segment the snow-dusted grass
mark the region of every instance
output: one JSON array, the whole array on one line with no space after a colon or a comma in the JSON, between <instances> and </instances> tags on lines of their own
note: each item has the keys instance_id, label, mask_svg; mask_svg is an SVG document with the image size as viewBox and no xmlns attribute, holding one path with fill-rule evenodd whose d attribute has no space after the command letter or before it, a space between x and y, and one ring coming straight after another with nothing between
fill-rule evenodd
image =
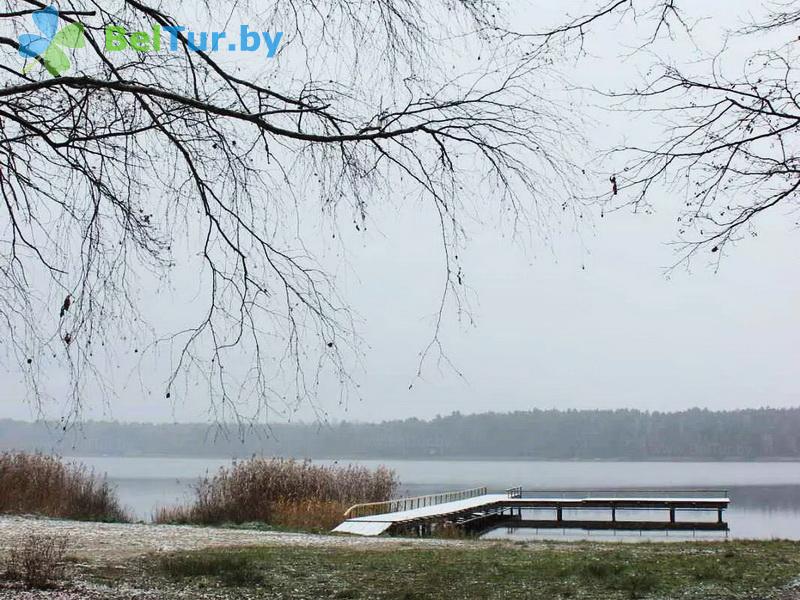
<instances>
[{"instance_id":1,"label":"snow-dusted grass","mask_svg":"<svg viewBox=\"0 0 800 600\"><path fill-rule=\"evenodd\" d=\"M790 587L800 571L800 544L788 542L723 543L622 545L609 543L549 544L527 547L504 543L478 543L453 547L388 545L363 547L288 547L270 546L236 549L219 549L156 555L122 566L116 571L96 570L84 573L85 586L103 586L104 598L156 598L160 600L228 598L314 600L321 598L471 600L475 599L582 600L676 599L687 600L795 600L800 598L800 589Z\"/></svg>"},{"instance_id":2,"label":"snow-dusted grass","mask_svg":"<svg viewBox=\"0 0 800 600\"><path fill-rule=\"evenodd\" d=\"M11 535L25 531L69 536L70 577L57 589L26 591L14 583L0 584L0 599L40 600L205 599L251 598L290 599L352 598L365 599L513 599L550 600L562 599L627 600L632 598L698 600L800 600L800 543L784 541L669 543L581 543L436 540L432 539L366 538L182 526L95 523L7 518L0 518L0 554L9 552Z\"/></svg>"},{"instance_id":3,"label":"snow-dusted grass","mask_svg":"<svg viewBox=\"0 0 800 600\"><path fill-rule=\"evenodd\" d=\"M622 600L635 598L728 599L800 599L789 587L800 572L800 544L791 542L729 542L719 543L625 545L609 543L539 544L529 547L506 544L479 543L465 547L384 549L254 548L186 554L179 558L192 567L189 574L174 570L176 556L151 558L152 570L169 586L178 584L181 589L219 587L235 594L237 589L256 598L424 598L448 600L482 598L548 600L560 598ZM225 583L226 569L217 568L216 561L237 566L236 578L243 582L259 580L258 585ZM198 571L198 561L207 568Z\"/></svg>"}]
</instances>

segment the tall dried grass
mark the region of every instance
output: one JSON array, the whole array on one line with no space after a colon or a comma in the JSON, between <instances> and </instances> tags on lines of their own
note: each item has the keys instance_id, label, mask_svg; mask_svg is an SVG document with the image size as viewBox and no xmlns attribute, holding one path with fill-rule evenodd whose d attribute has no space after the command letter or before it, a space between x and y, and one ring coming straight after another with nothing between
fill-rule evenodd
<instances>
[{"instance_id":1,"label":"tall dried grass","mask_svg":"<svg viewBox=\"0 0 800 600\"><path fill-rule=\"evenodd\" d=\"M398 483L394 472L384 467L379 467L374 471L358 466L325 466L297 460L255 458L235 463L229 468L221 468L215 476L200 481L195 488L195 499L190 506L162 508L155 514L154 521L161 523L182 523L207 524L261 522L273 525L299 529L327 529L339 523L346 508L355 503L387 501L396 493Z\"/></svg>"},{"instance_id":2,"label":"tall dried grass","mask_svg":"<svg viewBox=\"0 0 800 600\"><path fill-rule=\"evenodd\" d=\"M0 455L0 514L32 514L60 518L101 521L129 521L129 517L121 506L115 492L104 477L100 477L83 465L65 462L54 456L39 454L5 452Z\"/></svg>"},{"instance_id":3,"label":"tall dried grass","mask_svg":"<svg viewBox=\"0 0 800 600\"><path fill-rule=\"evenodd\" d=\"M282 528L301 531L328 532L342 522L344 513L351 503L318 500L292 501L281 500L274 503L272 524Z\"/></svg>"}]
</instances>

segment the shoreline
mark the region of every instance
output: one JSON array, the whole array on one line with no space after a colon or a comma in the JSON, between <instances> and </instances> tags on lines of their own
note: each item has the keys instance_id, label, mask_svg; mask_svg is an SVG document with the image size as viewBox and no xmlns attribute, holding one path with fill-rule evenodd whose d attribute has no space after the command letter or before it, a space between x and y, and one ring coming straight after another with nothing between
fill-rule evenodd
<instances>
[{"instance_id":1,"label":"shoreline","mask_svg":"<svg viewBox=\"0 0 800 600\"><path fill-rule=\"evenodd\" d=\"M298 460L323 461L383 461L410 462L519 462L542 463L607 463L611 464L626 463L634 463L727 464L740 464L800 463L800 457L769 457L750 459L736 457L730 458L656 458L649 459L619 458L576 458L572 459L517 457L391 457L359 456L336 456L294 457L277 454L256 454L256 456L270 458L294 458ZM151 454L126 455L122 454L98 454L83 453L79 454L56 454L66 459L94 458L151 459L210 460L244 460L253 456L251 455L234 457L213 455Z\"/></svg>"}]
</instances>

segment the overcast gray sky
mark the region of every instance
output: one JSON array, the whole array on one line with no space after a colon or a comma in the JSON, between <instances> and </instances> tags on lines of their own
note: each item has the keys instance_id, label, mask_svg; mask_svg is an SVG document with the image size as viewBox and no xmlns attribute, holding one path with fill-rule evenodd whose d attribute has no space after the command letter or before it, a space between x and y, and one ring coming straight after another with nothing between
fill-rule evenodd
<instances>
[{"instance_id":1,"label":"overcast gray sky","mask_svg":"<svg viewBox=\"0 0 800 600\"><path fill-rule=\"evenodd\" d=\"M696 406L718 409L800 405L797 368L800 363L800 257L795 216L778 209L758 222L758 237L744 239L724 259L718 272L701 256L686 270L665 271L677 258L668 243L675 239L678 200L661 191L654 215L617 213L601 219L596 211L587 211L577 225L561 223L552 239L513 240L506 225L470 225L470 243L464 259L466 279L472 291L472 324L449 313L442 333L448 357L463 376L429 361L420 380L416 378L419 354L430 338L442 280L442 257L436 222L424 206L379 204L371 208L368 232L345 231L344 254L339 243L327 245L321 261L337 274L340 290L362 319L361 332L366 343L363 370L355 373L362 398L338 407L333 390L323 391L321 403L331 419L378 420L464 412L524 410L534 408L634 408L671 411ZM588 56L576 64L568 61L559 68L575 85L602 88L636 82L653 58L644 54L622 59L637 42L638 33L618 29L588 39ZM143 421L206 420L208 400L200 393L173 406L159 394L144 394L135 383L119 389L119 399L105 409L93 398L85 416ZM592 106L598 99L582 93L590 148L599 152L630 136L655 134L654 126L645 119L636 121ZM696 40L711 52L719 48L731 15L744 15L757 3L742 1L696 3L695 16L716 16L699 24ZM23 390L13 374L6 375L0 417L31 418L31 409L19 401ZM533 28L563 3L544 2L539 10L526 10L525 2L515 22ZM688 40L678 40L672 45L659 45L681 61L699 56ZM297 418L312 419L314 412L303 408Z\"/></svg>"}]
</instances>

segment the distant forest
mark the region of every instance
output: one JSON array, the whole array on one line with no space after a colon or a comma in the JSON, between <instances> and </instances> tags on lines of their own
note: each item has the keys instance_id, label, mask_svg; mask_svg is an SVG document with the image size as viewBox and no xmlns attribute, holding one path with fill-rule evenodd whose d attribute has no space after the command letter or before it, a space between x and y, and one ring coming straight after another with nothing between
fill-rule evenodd
<instances>
[{"instance_id":1,"label":"distant forest","mask_svg":"<svg viewBox=\"0 0 800 600\"><path fill-rule=\"evenodd\" d=\"M0 449L37 450L72 455L245 457L254 454L316 458L486 458L567 459L779 459L800 458L800 408L790 409L765 409L719 412L698 409L674 413L644 412L634 410L590 411L535 410L524 412L463 415L457 413L429 420L410 419L372 424L359 423L319 424L279 424L242 430L236 426L224 427L195 424L141 424L92 421L65 433L52 424L0 420Z\"/></svg>"}]
</instances>

